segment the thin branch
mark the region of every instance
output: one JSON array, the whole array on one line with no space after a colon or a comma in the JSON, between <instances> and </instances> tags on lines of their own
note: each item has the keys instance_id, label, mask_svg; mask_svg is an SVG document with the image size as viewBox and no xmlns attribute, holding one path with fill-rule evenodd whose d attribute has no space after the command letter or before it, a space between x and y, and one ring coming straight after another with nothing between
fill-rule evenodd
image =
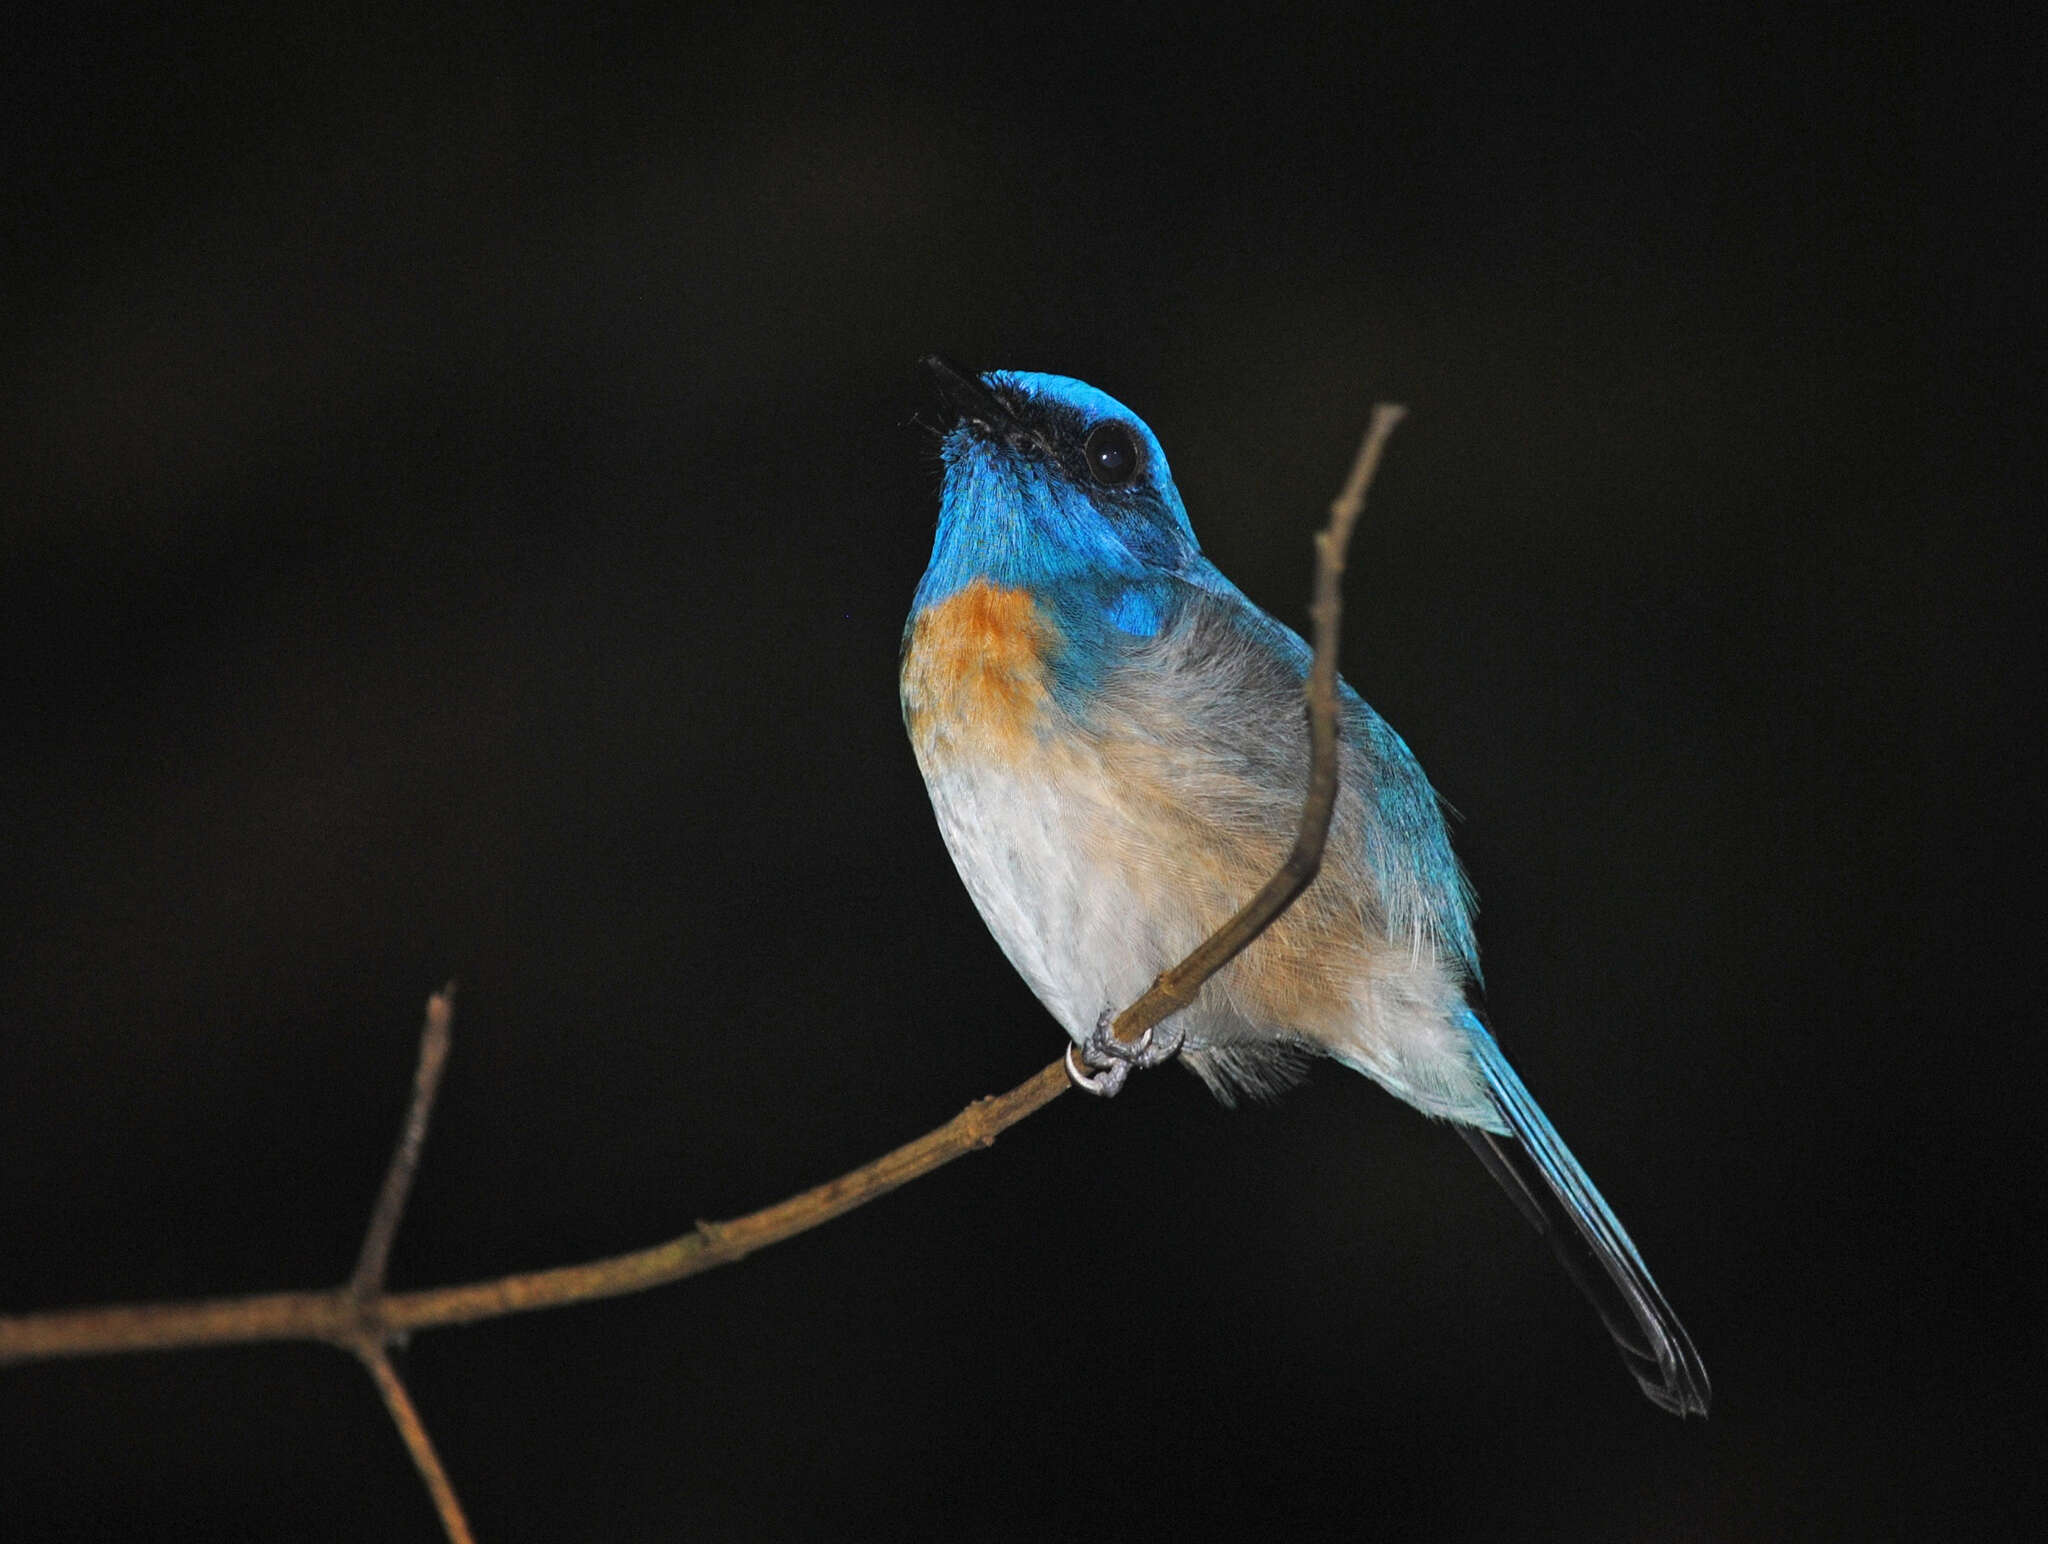
<instances>
[{"instance_id":1,"label":"thin branch","mask_svg":"<svg viewBox=\"0 0 2048 1544\"><path fill-rule=\"evenodd\" d=\"M853 1171L750 1214L722 1222L700 1222L690 1233L641 1250L594 1261L463 1284L380 1295L366 1304L350 1287L182 1302L86 1308L0 1318L0 1363L42 1359L281 1340L316 1340L358 1352L367 1323L387 1341L426 1328L474 1322L642 1291L722 1266L835 1218L966 1153L992 1145L998 1135L1064 1093L1069 1085L1062 1059L1007 1093L975 1101L945 1125Z\"/></svg>"},{"instance_id":2,"label":"thin branch","mask_svg":"<svg viewBox=\"0 0 2048 1544\"><path fill-rule=\"evenodd\" d=\"M109 1306L0 1317L0 1364L63 1357L285 1340L318 1340L353 1352L368 1370L431 1493L445 1530L455 1544L473 1540L445 1470L386 1351L414 1330L477 1321L641 1291L715 1268L818 1226L978 1148L1062 1095L1070 1085L1064 1056L1006 1094L977 1100L946 1124L862 1167L756 1212L725 1222L701 1222L689 1233L646 1249L577 1265L396 1294L385 1291L386 1269L449 1050L453 985L428 1000L412 1100L350 1281L327 1291L273 1293L175 1303ZM1312 883L1320 867L1338 787L1336 676L1345 552L1388 437L1405 410L1378 404L1350 473L1316 545L1313 665L1305 688L1312 743L1310 782L1294 847L1279 870L1241 910L1116 1018L1114 1031L1127 1042L1193 1001L1203 984L1258 936Z\"/></svg>"},{"instance_id":3,"label":"thin branch","mask_svg":"<svg viewBox=\"0 0 2048 1544\"><path fill-rule=\"evenodd\" d=\"M413 1402L387 1353L380 1348L363 1354L362 1359L429 1492L450 1544L475 1544L475 1540L452 1485Z\"/></svg>"},{"instance_id":4,"label":"thin branch","mask_svg":"<svg viewBox=\"0 0 2048 1544\"><path fill-rule=\"evenodd\" d=\"M454 982L450 983L429 999L421 1035L413 1096L367 1229L350 1288L359 1299L367 1301L382 1293L391 1250L417 1168L429 1122L450 1047Z\"/></svg>"}]
</instances>

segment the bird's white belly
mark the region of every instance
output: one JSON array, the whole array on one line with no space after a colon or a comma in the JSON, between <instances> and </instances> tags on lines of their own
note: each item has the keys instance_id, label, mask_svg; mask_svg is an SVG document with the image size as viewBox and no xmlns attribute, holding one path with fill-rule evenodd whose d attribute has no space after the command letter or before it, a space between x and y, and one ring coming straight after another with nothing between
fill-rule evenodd
<instances>
[{"instance_id":1,"label":"bird's white belly","mask_svg":"<svg viewBox=\"0 0 2048 1544\"><path fill-rule=\"evenodd\" d=\"M1181 907L1165 899L1108 828L1116 820L1114 801L1077 786L1079 778L1045 766L1006 767L987 764L940 767L925 765L926 779L942 835L973 901L1007 957L1070 1035L1083 1039L1103 1011L1124 1008L1185 951L1172 924ZM1075 750L1032 759L1086 763L1086 752Z\"/></svg>"},{"instance_id":2,"label":"bird's white belly","mask_svg":"<svg viewBox=\"0 0 2048 1544\"><path fill-rule=\"evenodd\" d=\"M918 749L938 823L966 887L995 939L1034 992L1076 1041L1083 1041L1104 1011L1119 1012L1226 920L1270 871L1191 860L1185 827L1162 812L1154 790L1120 776L1119 757L1085 741L1063 740L1013 762L946 760ZM1344 928L1338 936L1306 901L1216 977L1177 1019L1193 1056L1255 1041L1291 1040L1334 1056L1431 1114L1492 1126L1499 1120L1473 1067L1467 1037L1459 1026L1460 985L1437 961Z\"/></svg>"}]
</instances>

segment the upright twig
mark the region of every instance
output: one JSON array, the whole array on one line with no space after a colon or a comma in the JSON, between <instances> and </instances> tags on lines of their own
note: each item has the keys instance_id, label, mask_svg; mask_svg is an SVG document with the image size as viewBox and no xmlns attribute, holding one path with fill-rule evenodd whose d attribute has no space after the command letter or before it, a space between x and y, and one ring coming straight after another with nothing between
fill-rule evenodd
<instances>
[{"instance_id":1,"label":"upright twig","mask_svg":"<svg viewBox=\"0 0 2048 1544\"><path fill-rule=\"evenodd\" d=\"M1267 929L1305 891L1318 874L1338 789L1336 685L1342 610L1341 583L1348 547L1388 438L1405 415L1403 406L1377 403L1346 482L1330 508L1330 524L1316 535L1317 565L1311 613L1315 637L1313 661L1305 687L1312 746L1310 782L1293 847L1279 869L1251 899L1182 961L1156 978L1147 992L1115 1018L1112 1028L1118 1039L1134 1044L1150 1028L1192 1003L1204 983Z\"/></svg>"},{"instance_id":2,"label":"upright twig","mask_svg":"<svg viewBox=\"0 0 2048 1544\"><path fill-rule=\"evenodd\" d=\"M1070 1084L1064 1056L1006 1094L979 1099L942 1126L857 1169L758 1211L725 1222L701 1222L690 1232L655 1246L593 1262L409 1292L387 1292L386 1271L449 1050L453 985L429 999L411 1102L350 1280L335 1288L172 1303L109 1306L0 1317L0 1364L63 1357L284 1340L318 1340L351 1351L365 1366L416 1464L452 1544L471 1544L472 1536L446 1472L388 1353L413 1330L478 1321L641 1291L724 1265L813 1228L981 1147L1066 1092ZM1115 1034L1129 1041L1193 1001L1201 986L1284 912L1318 873L1338 787L1336 680L1344 557L1387 438L1404 415L1402 407L1378 404L1350 473L1316 542L1313 663L1305 688L1312 746L1310 782L1294 847L1273 877L1230 919L1116 1018Z\"/></svg>"},{"instance_id":3,"label":"upright twig","mask_svg":"<svg viewBox=\"0 0 2048 1544\"><path fill-rule=\"evenodd\" d=\"M390 1254L417 1169L426 1133L450 1049L454 982L429 998L422 1030L412 1098L369 1222L350 1285L357 1298L367 1301L383 1293Z\"/></svg>"}]
</instances>

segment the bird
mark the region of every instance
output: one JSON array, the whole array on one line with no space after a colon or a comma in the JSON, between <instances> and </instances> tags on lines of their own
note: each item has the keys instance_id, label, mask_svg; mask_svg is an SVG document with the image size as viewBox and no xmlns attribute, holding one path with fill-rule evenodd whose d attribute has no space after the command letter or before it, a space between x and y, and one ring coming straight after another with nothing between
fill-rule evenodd
<instances>
[{"instance_id":1,"label":"bird","mask_svg":"<svg viewBox=\"0 0 2048 1544\"><path fill-rule=\"evenodd\" d=\"M1481 986L1471 890L1451 846L1442 805L1405 741L1347 684L1339 682L1339 789L1320 873L1300 898L1174 1016L1128 1045L1111 1032L1112 1017L1225 921L1277 868L1292 845L1309 779L1303 688L1312 653L1300 636L1251 601L1202 553L1158 439L1140 418L1104 392L1067 376L1002 370L976 374L933 354L923 361L955 415L939 444L942 473L935 541L903 632L899 677L902 716L944 841L970 897L1004 954L1071 1039L1067 1070L1084 1090L1112 1096L1131 1072L1177 1059L1225 1103L1279 1094L1321 1056L1361 1073L1425 1115L1454 1125L1594 1304L1645 1396L1676 1415L1706 1414L1711 1386L1699 1355L1619 1220L1510 1065L1470 998Z\"/></svg>"}]
</instances>

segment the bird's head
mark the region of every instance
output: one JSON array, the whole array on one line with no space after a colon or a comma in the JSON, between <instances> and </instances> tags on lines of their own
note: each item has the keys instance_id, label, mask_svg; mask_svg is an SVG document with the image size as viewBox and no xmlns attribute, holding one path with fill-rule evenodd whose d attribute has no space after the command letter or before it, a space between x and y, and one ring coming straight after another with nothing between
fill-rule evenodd
<instances>
[{"instance_id":1,"label":"bird's head","mask_svg":"<svg viewBox=\"0 0 2048 1544\"><path fill-rule=\"evenodd\" d=\"M944 470L938 537L920 598L933 599L979 577L1004 585L1039 585L1070 578L1139 580L1181 570L1199 551L1159 442L1142 420L1110 396L1075 379L1036 373L993 371L977 377L933 355L925 360L959 418L942 443Z\"/></svg>"}]
</instances>

